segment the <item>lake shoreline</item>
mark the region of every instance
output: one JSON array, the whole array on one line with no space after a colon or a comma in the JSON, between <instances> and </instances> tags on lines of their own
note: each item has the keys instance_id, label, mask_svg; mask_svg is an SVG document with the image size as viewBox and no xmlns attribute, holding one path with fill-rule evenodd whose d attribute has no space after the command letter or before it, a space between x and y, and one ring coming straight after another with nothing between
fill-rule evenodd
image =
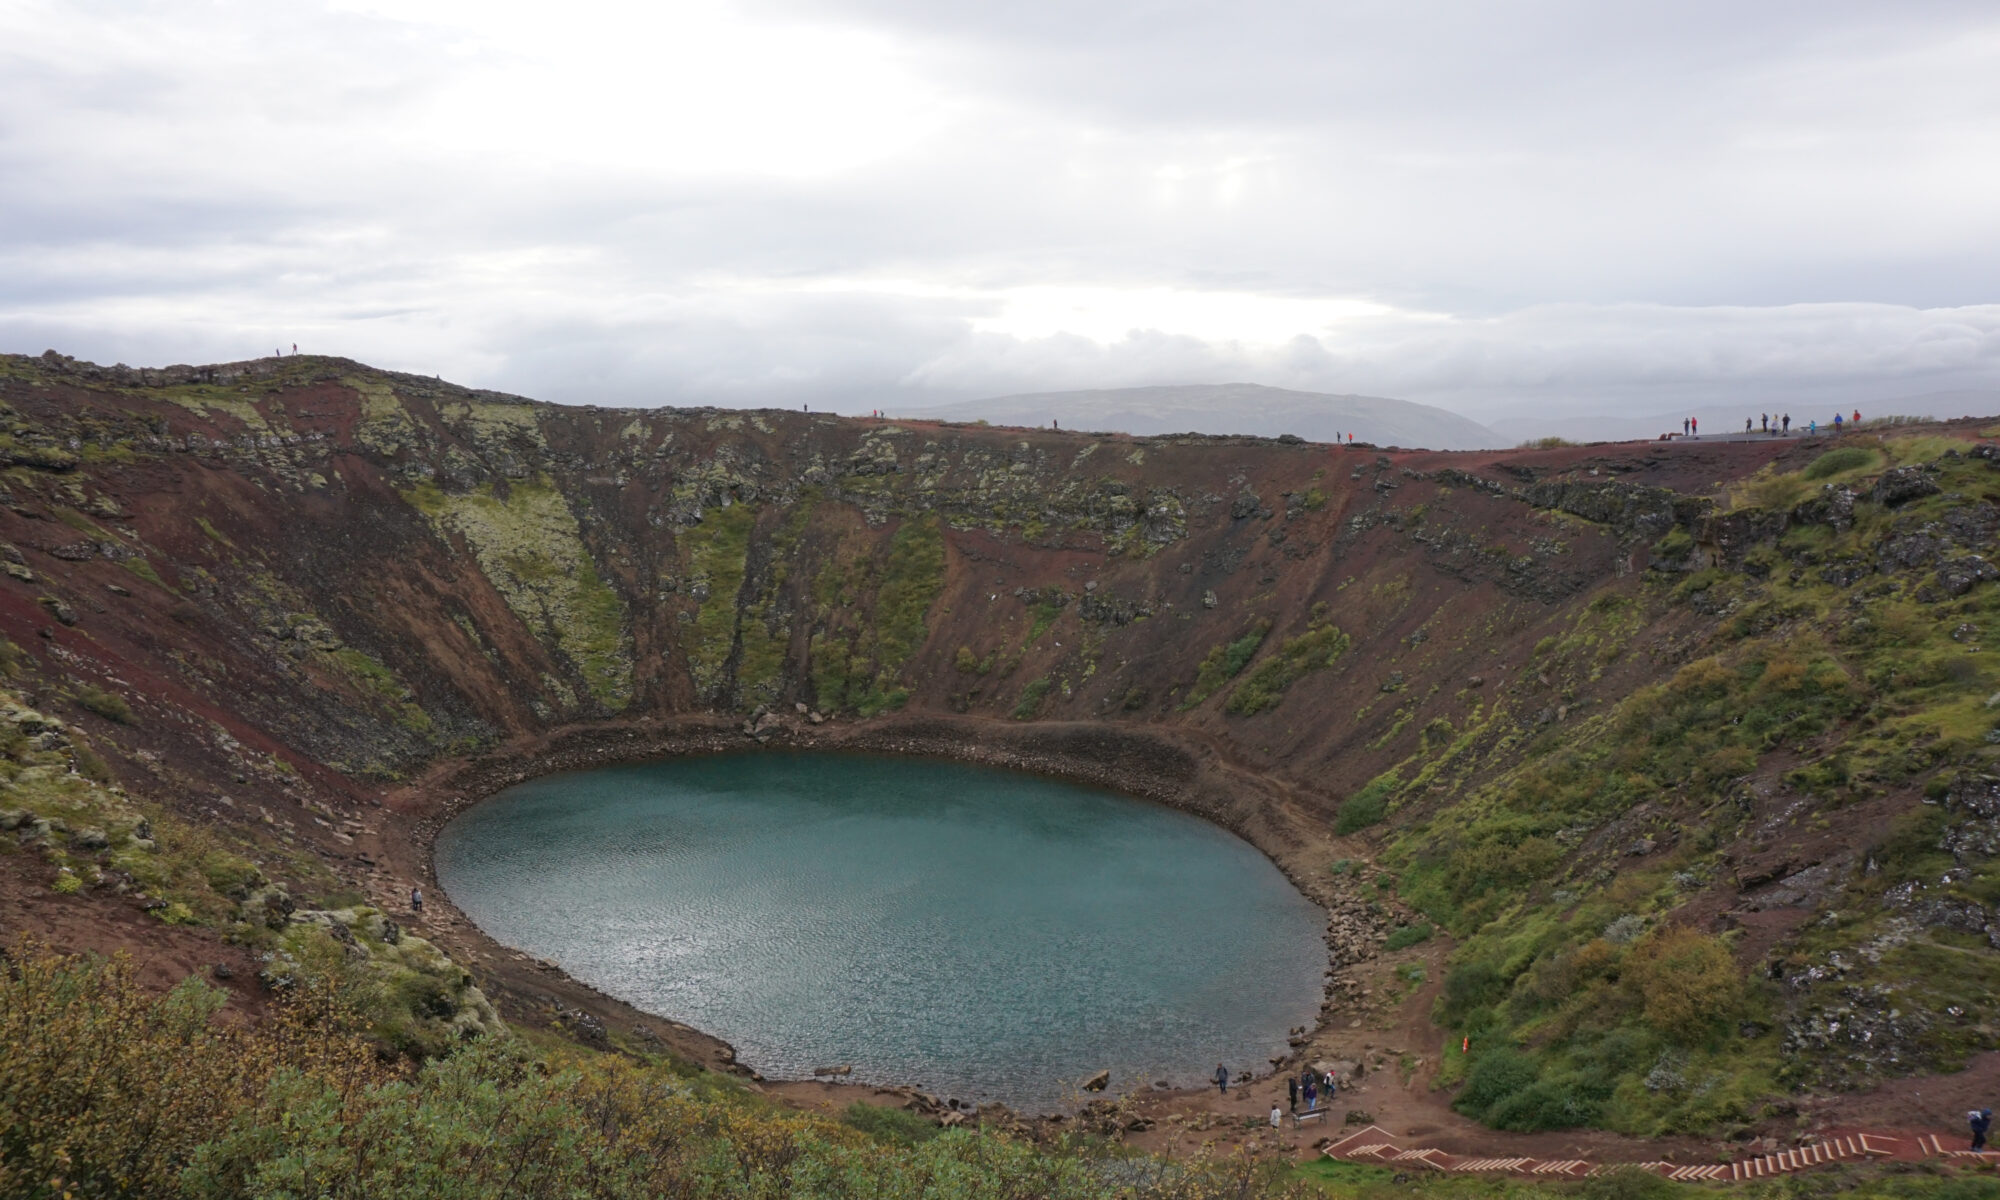
<instances>
[{"instance_id":1,"label":"lake shoreline","mask_svg":"<svg viewBox=\"0 0 2000 1200\"><path fill-rule=\"evenodd\" d=\"M735 1047L707 1032L638 1009L486 935L438 889L434 858L437 835L453 817L515 783L567 771L745 751L857 751L997 767L1100 788L1196 815L1241 837L1271 861L1297 891L1322 909L1327 967L1317 1018L1283 1064L1260 1064L1259 1077L1292 1066L1301 1048L1325 1032L1355 988L1344 969L1376 957L1387 926L1351 881L1325 870L1344 843L1330 832L1331 813L1276 781L1229 764L1212 749L1153 729L1047 722L1017 724L974 718L888 716L865 721L820 723L784 717L751 736L739 719L698 716L652 721L613 721L567 728L443 763L385 796L385 818L371 842L389 892L377 901L401 909L410 885L429 890L424 927L477 971L483 988L548 1024L561 1024L609 1047L621 1032L639 1046L657 1045L699 1064L762 1082L763 1078L736 1061ZM856 1100L883 1089L803 1079L780 1081L790 1093L802 1088Z\"/></svg>"}]
</instances>

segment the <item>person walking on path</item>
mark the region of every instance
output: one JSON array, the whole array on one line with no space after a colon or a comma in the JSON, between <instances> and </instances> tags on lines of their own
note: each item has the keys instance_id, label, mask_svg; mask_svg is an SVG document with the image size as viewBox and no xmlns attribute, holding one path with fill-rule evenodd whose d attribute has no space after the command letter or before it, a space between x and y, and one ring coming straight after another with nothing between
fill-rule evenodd
<instances>
[{"instance_id":1,"label":"person walking on path","mask_svg":"<svg viewBox=\"0 0 2000 1200\"><path fill-rule=\"evenodd\" d=\"M1226 1096L1229 1077L1229 1073L1224 1065L1219 1063L1214 1073L1213 1078L1219 1089L1220 1094Z\"/></svg>"},{"instance_id":2,"label":"person walking on path","mask_svg":"<svg viewBox=\"0 0 2000 1200\"><path fill-rule=\"evenodd\" d=\"M1968 1111L1967 1117L1972 1134L1971 1151L1976 1152L1984 1151L1986 1138L1991 1124L1992 1112L1990 1108Z\"/></svg>"},{"instance_id":3,"label":"person walking on path","mask_svg":"<svg viewBox=\"0 0 2000 1200\"><path fill-rule=\"evenodd\" d=\"M1746 416L1745 427L1745 434L1748 435L1751 431L1751 420Z\"/></svg>"},{"instance_id":4,"label":"person walking on path","mask_svg":"<svg viewBox=\"0 0 2000 1200\"><path fill-rule=\"evenodd\" d=\"M423 896L420 888L413 888L410 902L411 908L414 913L421 914L423 910Z\"/></svg>"},{"instance_id":5,"label":"person walking on path","mask_svg":"<svg viewBox=\"0 0 2000 1200\"><path fill-rule=\"evenodd\" d=\"M1293 1077L1287 1077L1288 1105L1293 1114L1297 1112L1299 1092L1299 1081Z\"/></svg>"},{"instance_id":6,"label":"person walking on path","mask_svg":"<svg viewBox=\"0 0 2000 1200\"><path fill-rule=\"evenodd\" d=\"M1317 1109L1317 1091L1316 1082L1309 1079L1305 1086L1304 1096L1308 1113Z\"/></svg>"}]
</instances>

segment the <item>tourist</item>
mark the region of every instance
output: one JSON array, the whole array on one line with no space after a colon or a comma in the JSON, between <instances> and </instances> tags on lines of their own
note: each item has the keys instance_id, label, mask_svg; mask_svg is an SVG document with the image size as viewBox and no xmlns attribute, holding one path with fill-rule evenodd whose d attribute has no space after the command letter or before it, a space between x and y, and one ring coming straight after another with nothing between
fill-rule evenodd
<instances>
[{"instance_id":1,"label":"tourist","mask_svg":"<svg viewBox=\"0 0 2000 1200\"><path fill-rule=\"evenodd\" d=\"M1863 420L1858 409L1853 411L1852 416L1852 423L1857 425Z\"/></svg>"},{"instance_id":2,"label":"tourist","mask_svg":"<svg viewBox=\"0 0 2000 1200\"><path fill-rule=\"evenodd\" d=\"M1316 1080L1308 1080L1305 1087L1304 1096L1308 1113L1317 1108L1317 1085Z\"/></svg>"},{"instance_id":3,"label":"tourist","mask_svg":"<svg viewBox=\"0 0 2000 1200\"><path fill-rule=\"evenodd\" d=\"M1229 1077L1226 1067L1219 1063L1213 1076L1221 1094L1226 1096Z\"/></svg>"},{"instance_id":4,"label":"tourist","mask_svg":"<svg viewBox=\"0 0 2000 1200\"><path fill-rule=\"evenodd\" d=\"M1984 1149L1987 1134L1991 1124L1992 1112L1990 1108L1968 1111L1967 1117L1972 1134L1971 1150L1978 1153Z\"/></svg>"},{"instance_id":5,"label":"tourist","mask_svg":"<svg viewBox=\"0 0 2000 1200\"><path fill-rule=\"evenodd\" d=\"M1274 1103L1271 1109L1269 1118L1272 1129L1280 1129L1282 1125L1282 1112L1278 1105Z\"/></svg>"},{"instance_id":6,"label":"tourist","mask_svg":"<svg viewBox=\"0 0 2000 1200\"><path fill-rule=\"evenodd\" d=\"M1690 418L1691 428L1693 436L1698 438L1699 434L1699 425L1698 418Z\"/></svg>"},{"instance_id":7,"label":"tourist","mask_svg":"<svg viewBox=\"0 0 2000 1200\"><path fill-rule=\"evenodd\" d=\"M1781 419L1783 432L1788 436L1790 421L1789 413L1784 413Z\"/></svg>"},{"instance_id":8,"label":"tourist","mask_svg":"<svg viewBox=\"0 0 2000 1200\"><path fill-rule=\"evenodd\" d=\"M1334 1073L1330 1068L1324 1076L1325 1093L1329 1100L1337 1093L1337 1087Z\"/></svg>"},{"instance_id":9,"label":"tourist","mask_svg":"<svg viewBox=\"0 0 2000 1200\"><path fill-rule=\"evenodd\" d=\"M1691 423L1690 419L1684 417L1683 424L1683 436L1687 436L1691 431L1690 427Z\"/></svg>"},{"instance_id":10,"label":"tourist","mask_svg":"<svg viewBox=\"0 0 2000 1200\"><path fill-rule=\"evenodd\" d=\"M1816 419L1809 419L1809 436L1816 436L1817 428L1817 424Z\"/></svg>"},{"instance_id":11,"label":"tourist","mask_svg":"<svg viewBox=\"0 0 2000 1200\"><path fill-rule=\"evenodd\" d=\"M1836 412L1833 419L1833 430L1836 436L1839 436L1842 431L1842 417L1840 413Z\"/></svg>"},{"instance_id":12,"label":"tourist","mask_svg":"<svg viewBox=\"0 0 2000 1200\"><path fill-rule=\"evenodd\" d=\"M1759 424L1759 429L1768 432L1770 427L1768 413L1760 413Z\"/></svg>"},{"instance_id":13,"label":"tourist","mask_svg":"<svg viewBox=\"0 0 2000 1200\"><path fill-rule=\"evenodd\" d=\"M1745 427L1745 434L1748 435L1751 431L1751 424L1750 419L1746 416Z\"/></svg>"},{"instance_id":14,"label":"tourist","mask_svg":"<svg viewBox=\"0 0 2000 1200\"><path fill-rule=\"evenodd\" d=\"M419 914L423 911L423 896L420 888L412 888L410 903L412 911Z\"/></svg>"},{"instance_id":15,"label":"tourist","mask_svg":"<svg viewBox=\"0 0 2000 1200\"><path fill-rule=\"evenodd\" d=\"M1297 1113L1299 1090L1299 1082L1296 1078L1288 1077L1287 1082L1288 1100L1289 1108L1293 1113Z\"/></svg>"}]
</instances>

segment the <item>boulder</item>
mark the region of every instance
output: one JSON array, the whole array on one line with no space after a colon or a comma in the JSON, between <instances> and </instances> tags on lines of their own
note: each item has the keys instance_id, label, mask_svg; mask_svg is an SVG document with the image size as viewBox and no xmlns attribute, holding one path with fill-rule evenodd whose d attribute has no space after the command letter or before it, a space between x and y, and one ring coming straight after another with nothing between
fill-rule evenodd
<instances>
[{"instance_id":1,"label":"boulder","mask_svg":"<svg viewBox=\"0 0 2000 1200\"><path fill-rule=\"evenodd\" d=\"M1915 465L1891 469L1881 477L1870 494L1871 499L1886 506L1895 507L1923 497L1939 493L1941 489L1929 473Z\"/></svg>"},{"instance_id":2,"label":"boulder","mask_svg":"<svg viewBox=\"0 0 2000 1200\"><path fill-rule=\"evenodd\" d=\"M1949 596L1962 596L1980 582L2000 578L2000 570L1980 556L1970 555L1946 562L1939 566L1937 574L1937 583Z\"/></svg>"},{"instance_id":3,"label":"boulder","mask_svg":"<svg viewBox=\"0 0 2000 1200\"><path fill-rule=\"evenodd\" d=\"M813 1068L811 1074L816 1077L846 1076L852 1073L853 1068L852 1064L843 1064L838 1066L826 1066Z\"/></svg>"},{"instance_id":4,"label":"boulder","mask_svg":"<svg viewBox=\"0 0 2000 1200\"><path fill-rule=\"evenodd\" d=\"M1096 1092L1104 1091L1108 1086L1110 1079L1110 1071L1106 1069L1098 1072L1082 1083L1082 1090Z\"/></svg>"}]
</instances>

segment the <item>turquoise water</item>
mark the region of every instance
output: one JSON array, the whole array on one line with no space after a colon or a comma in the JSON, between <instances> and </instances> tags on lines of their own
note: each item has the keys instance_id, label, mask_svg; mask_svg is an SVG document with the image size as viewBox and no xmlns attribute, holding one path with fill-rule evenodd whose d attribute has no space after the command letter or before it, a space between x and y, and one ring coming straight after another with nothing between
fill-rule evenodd
<instances>
[{"instance_id":1,"label":"turquoise water","mask_svg":"<svg viewBox=\"0 0 2000 1200\"><path fill-rule=\"evenodd\" d=\"M1038 777L935 761L852 755L744 753L550 776L509 789L455 819L440 835L435 862L445 892L486 932L644 1010L691 1024L734 1044L740 1061L773 1078L806 1077L814 1066L854 1064L854 1081L918 1084L938 1094L1041 1110L1073 1100L1075 1082L1108 1066L1115 1092L1161 1079L1193 1086L1223 1061L1235 1072L1284 1051L1286 1030L1314 1018L1325 961L1321 915L1249 844L1202 820L1157 805Z\"/></svg>"}]
</instances>

